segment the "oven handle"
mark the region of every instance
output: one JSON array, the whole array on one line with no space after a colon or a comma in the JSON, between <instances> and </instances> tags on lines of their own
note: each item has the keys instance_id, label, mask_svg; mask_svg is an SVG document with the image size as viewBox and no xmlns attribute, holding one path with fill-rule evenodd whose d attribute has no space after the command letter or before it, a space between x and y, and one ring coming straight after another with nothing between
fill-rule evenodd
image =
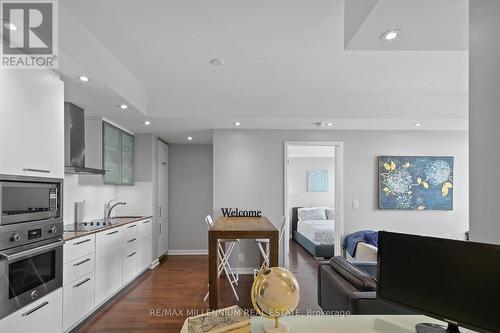
<instances>
[{"instance_id":1,"label":"oven handle","mask_svg":"<svg viewBox=\"0 0 500 333\"><path fill-rule=\"evenodd\" d=\"M0 252L0 256L4 258L8 261L12 261L25 257L31 256L38 253L45 252L52 249L63 245L64 241L63 240L59 240L59 241L45 245L26 250L22 251L12 254L7 254Z\"/></svg>"}]
</instances>

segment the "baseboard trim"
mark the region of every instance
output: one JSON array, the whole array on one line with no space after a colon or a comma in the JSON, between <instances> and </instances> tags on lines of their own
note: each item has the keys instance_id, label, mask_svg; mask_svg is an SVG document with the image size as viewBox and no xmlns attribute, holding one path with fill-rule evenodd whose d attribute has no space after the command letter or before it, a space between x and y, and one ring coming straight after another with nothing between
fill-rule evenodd
<instances>
[{"instance_id":1,"label":"baseboard trim","mask_svg":"<svg viewBox=\"0 0 500 333\"><path fill-rule=\"evenodd\" d=\"M153 269L157 267L158 265L159 267L159 260L158 258L154 260L149 267L149 269Z\"/></svg>"},{"instance_id":2,"label":"baseboard trim","mask_svg":"<svg viewBox=\"0 0 500 333\"><path fill-rule=\"evenodd\" d=\"M172 256L183 255L208 255L208 250L168 250L168 255Z\"/></svg>"}]
</instances>

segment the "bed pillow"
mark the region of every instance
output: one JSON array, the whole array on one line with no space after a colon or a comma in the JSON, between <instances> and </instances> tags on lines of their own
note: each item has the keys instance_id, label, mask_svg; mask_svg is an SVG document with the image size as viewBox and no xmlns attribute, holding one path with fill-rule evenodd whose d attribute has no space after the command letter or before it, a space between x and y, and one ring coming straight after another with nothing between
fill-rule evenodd
<instances>
[{"instance_id":1,"label":"bed pillow","mask_svg":"<svg viewBox=\"0 0 500 333\"><path fill-rule=\"evenodd\" d=\"M302 208L298 209L298 219L299 221L308 220L326 220L326 216L325 209L322 207L309 207L305 208Z\"/></svg>"},{"instance_id":2,"label":"bed pillow","mask_svg":"<svg viewBox=\"0 0 500 333\"><path fill-rule=\"evenodd\" d=\"M329 220L335 220L335 208L329 207L325 207L326 218Z\"/></svg>"}]
</instances>

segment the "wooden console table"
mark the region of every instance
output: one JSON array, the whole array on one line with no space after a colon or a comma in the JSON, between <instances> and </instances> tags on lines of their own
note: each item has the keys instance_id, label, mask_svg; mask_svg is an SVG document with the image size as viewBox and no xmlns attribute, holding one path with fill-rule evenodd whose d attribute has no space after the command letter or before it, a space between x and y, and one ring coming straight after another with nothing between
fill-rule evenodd
<instances>
[{"instance_id":1,"label":"wooden console table","mask_svg":"<svg viewBox=\"0 0 500 333\"><path fill-rule=\"evenodd\" d=\"M218 261L217 254L217 239L270 239L270 266L274 267L278 266L278 229L265 217L220 217L214 224L209 233L209 309L218 309L217 274Z\"/></svg>"}]
</instances>

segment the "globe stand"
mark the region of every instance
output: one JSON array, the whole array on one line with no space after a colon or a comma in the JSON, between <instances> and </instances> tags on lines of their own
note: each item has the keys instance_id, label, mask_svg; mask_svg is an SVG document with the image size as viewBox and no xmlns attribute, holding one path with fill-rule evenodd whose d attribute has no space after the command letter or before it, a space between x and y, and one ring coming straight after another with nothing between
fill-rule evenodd
<instances>
[{"instance_id":1,"label":"globe stand","mask_svg":"<svg viewBox=\"0 0 500 333\"><path fill-rule=\"evenodd\" d=\"M283 321L281 321L280 323L279 318L276 317L274 323L267 324L264 329L265 333L288 333L289 331L289 327L287 323Z\"/></svg>"}]
</instances>

